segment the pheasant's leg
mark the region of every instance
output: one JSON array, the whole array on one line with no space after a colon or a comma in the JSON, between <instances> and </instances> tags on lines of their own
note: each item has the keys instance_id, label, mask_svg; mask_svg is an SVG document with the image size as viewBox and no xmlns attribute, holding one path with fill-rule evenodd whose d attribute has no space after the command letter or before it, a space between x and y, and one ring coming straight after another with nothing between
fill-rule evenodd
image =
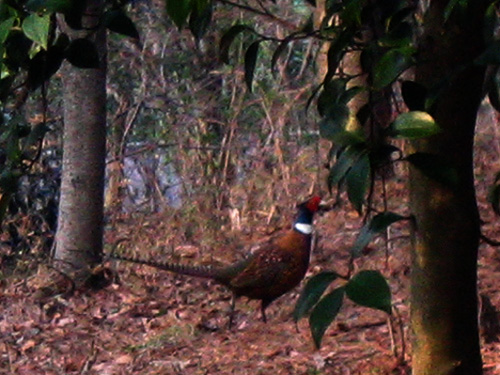
<instances>
[{"instance_id":1,"label":"pheasant's leg","mask_svg":"<svg viewBox=\"0 0 500 375\"><path fill-rule=\"evenodd\" d=\"M229 323L229 329L231 329L233 324L234 318L235 306L236 300L236 296L234 293L232 296L230 312Z\"/></svg>"},{"instance_id":2,"label":"pheasant's leg","mask_svg":"<svg viewBox=\"0 0 500 375\"><path fill-rule=\"evenodd\" d=\"M266 306L267 308L268 303L266 303L263 301L262 300L261 307L261 313L262 319L264 323L267 323L267 318L265 312Z\"/></svg>"}]
</instances>

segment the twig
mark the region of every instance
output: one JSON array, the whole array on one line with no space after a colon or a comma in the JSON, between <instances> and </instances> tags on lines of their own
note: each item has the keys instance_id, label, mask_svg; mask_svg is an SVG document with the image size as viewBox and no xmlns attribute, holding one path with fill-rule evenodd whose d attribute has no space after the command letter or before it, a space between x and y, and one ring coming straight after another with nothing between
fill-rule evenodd
<instances>
[{"instance_id":1,"label":"twig","mask_svg":"<svg viewBox=\"0 0 500 375\"><path fill-rule=\"evenodd\" d=\"M247 5L240 4L227 0L217 0L221 3L227 5L247 11L258 15L267 18L269 18L275 21L289 29L295 29L297 26L288 21L284 20L269 12L268 10L264 11L257 9Z\"/></svg>"},{"instance_id":2,"label":"twig","mask_svg":"<svg viewBox=\"0 0 500 375\"><path fill-rule=\"evenodd\" d=\"M489 245L495 247L499 247L500 245L500 241L494 240L489 238L485 235L481 233L479 238Z\"/></svg>"}]
</instances>

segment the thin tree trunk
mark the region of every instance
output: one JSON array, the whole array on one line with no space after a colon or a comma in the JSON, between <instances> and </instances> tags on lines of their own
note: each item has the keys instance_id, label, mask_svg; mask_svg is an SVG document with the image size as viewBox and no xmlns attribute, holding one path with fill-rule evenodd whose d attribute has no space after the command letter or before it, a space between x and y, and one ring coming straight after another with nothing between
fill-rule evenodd
<instances>
[{"instance_id":1,"label":"thin tree trunk","mask_svg":"<svg viewBox=\"0 0 500 375\"><path fill-rule=\"evenodd\" d=\"M483 48L482 35L483 1L471 2L466 17L451 17L445 25L443 18L444 10L449 0L433 0L430 4L424 23L424 32L419 50L419 58L426 63L416 67L416 80L430 89L441 88L431 113L443 131L440 135L414 145L415 151L432 153L444 160L452 162L458 173L458 182L456 186L447 186L426 177L415 168L410 171L410 202L415 222L411 293L412 327L415 336L413 351L413 375L477 375L482 373L478 328L477 303L477 257L480 231L478 210L475 195L473 169L473 144L477 111L481 100L484 69L471 63ZM450 77L449 81L443 82L444 77Z\"/></svg>"},{"instance_id":2,"label":"thin tree trunk","mask_svg":"<svg viewBox=\"0 0 500 375\"><path fill-rule=\"evenodd\" d=\"M63 145L63 164L58 226L55 257L59 262L60 269L72 277L77 285L84 280L90 269L91 265L99 261L102 250L103 220L103 199L105 164L106 116L106 31L98 26L103 5L103 0L89 0L82 17L82 24L87 33L86 37L94 42L100 55L100 67L96 69L80 69L68 64L65 68L63 81L64 89L64 122ZM82 31L68 30L70 37L81 36Z\"/></svg>"}]
</instances>

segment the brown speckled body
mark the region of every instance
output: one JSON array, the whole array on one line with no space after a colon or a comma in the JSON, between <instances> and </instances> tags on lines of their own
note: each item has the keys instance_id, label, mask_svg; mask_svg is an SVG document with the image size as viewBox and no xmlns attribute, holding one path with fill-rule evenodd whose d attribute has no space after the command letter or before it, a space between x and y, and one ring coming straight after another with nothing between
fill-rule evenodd
<instances>
[{"instance_id":1,"label":"brown speckled body","mask_svg":"<svg viewBox=\"0 0 500 375\"><path fill-rule=\"evenodd\" d=\"M187 275L212 279L230 289L235 297L245 296L251 299L261 300L262 319L266 321L265 309L272 302L299 284L306 274L309 263L311 244L311 234L303 233L295 229L290 229L259 247L254 253L242 260L226 267L190 266L172 263L163 263L111 254L112 258L148 265L156 268ZM307 226L312 225L312 219L314 214L318 209L320 198L314 197L298 206L299 216L295 222ZM231 312L230 326L232 322L233 315ZM233 297L232 313L234 309L234 299Z\"/></svg>"},{"instance_id":2,"label":"brown speckled body","mask_svg":"<svg viewBox=\"0 0 500 375\"><path fill-rule=\"evenodd\" d=\"M234 292L236 296L245 296L249 298L262 300L263 305L267 305L299 284L303 278L308 268L310 255L311 236L302 234L294 230L290 230L280 237L260 248L248 259L242 262L246 263L243 269L228 280L227 286Z\"/></svg>"}]
</instances>

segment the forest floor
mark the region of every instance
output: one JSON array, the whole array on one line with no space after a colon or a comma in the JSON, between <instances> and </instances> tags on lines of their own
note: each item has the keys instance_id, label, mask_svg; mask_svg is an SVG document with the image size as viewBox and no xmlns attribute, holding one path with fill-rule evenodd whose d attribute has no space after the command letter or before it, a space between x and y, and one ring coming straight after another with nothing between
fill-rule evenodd
<instances>
[{"instance_id":1,"label":"forest floor","mask_svg":"<svg viewBox=\"0 0 500 375\"><path fill-rule=\"evenodd\" d=\"M296 327L291 316L300 288L282 297L268 308L268 324L261 321L257 302L240 299L237 303L236 325L231 329L227 327L231 293L210 281L175 275L143 266L114 261L106 264L120 275L117 281L98 291L77 291L71 295L40 300L38 291L41 280L46 281L43 268L31 276L15 275L0 280L0 374L102 374L178 374L197 375L220 374L304 375L325 374L410 374L411 348L408 299L409 255L408 227L401 223L392 228L389 249L380 238L371 245L368 254L356 261L356 269L378 269L385 275L391 287L393 303L399 312L390 323L384 313L356 306L346 301L335 321L325 334L321 349L315 350L306 318L301 320ZM324 270L332 269L346 274L350 248L360 227L360 219L347 203L341 207L316 218L318 238L307 277ZM106 243L113 244L120 238L130 238L129 246L142 255L149 254L151 247L160 252L172 232L172 224L161 214L116 217L110 221L106 235ZM244 243L251 243L253 238L266 234L266 229L259 228L253 232L232 233L228 230L221 231L211 244L199 246L181 242L170 248L182 262L205 263L215 260L227 263L237 259ZM476 168L478 196L484 235L500 240L500 219L494 216L486 201L487 189L494 178L492 171L500 170L499 161L493 162L489 154L499 146L480 140L477 144ZM486 297L496 310L496 319L500 310L500 251L482 242L480 247L479 268L479 294ZM500 337L488 337L488 321L482 321L482 350L485 375L500 375ZM393 210L404 212L407 200L405 186L396 180L390 187ZM283 215L282 227L286 226L294 209L290 206ZM151 255L157 260L171 255L163 253Z\"/></svg>"},{"instance_id":2,"label":"forest floor","mask_svg":"<svg viewBox=\"0 0 500 375\"><path fill-rule=\"evenodd\" d=\"M393 318L391 331L385 314L346 302L335 322L327 331L320 350L315 350L306 319L301 320L296 329L291 316L300 288L281 298L268 308L268 324L261 322L257 302L240 299L237 304L236 324L230 331L227 326L230 298L228 291L210 281L175 275L144 266L119 263L111 264L119 273L119 281L96 292L76 292L70 297L52 298L41 303L35 299L37 277L4 280L0 297L0 374L278 374L409 374L411 345L408 324L408 293L409 249L405 238L394 241L387 255L382 241L378 240L358 268L381 270L388 279L400 317ZM343 209L330 212L317 219L318 242L314 251L308 277L322 270L332 269L345 274L349 248L359 227L359 217L345 205ZM488 297L498 312L500 308L500 254L498 250L482 243L480 250L479 269L479 292ZM111 237L135 234L134 247L150 243L152 236L161 237L167 228L163 216L157 215L140 220L136 218L118 223ZM500 374L500 341L486 343L483 336L484 374ZM179 246L175 251L181 255L183 261L206 262L207 255L192 246ZM394 238L407 234L407 228L403 226L394 230ZM498 239L500 234L490 229L488 235Z\"/></svg>"}]
</instances>

